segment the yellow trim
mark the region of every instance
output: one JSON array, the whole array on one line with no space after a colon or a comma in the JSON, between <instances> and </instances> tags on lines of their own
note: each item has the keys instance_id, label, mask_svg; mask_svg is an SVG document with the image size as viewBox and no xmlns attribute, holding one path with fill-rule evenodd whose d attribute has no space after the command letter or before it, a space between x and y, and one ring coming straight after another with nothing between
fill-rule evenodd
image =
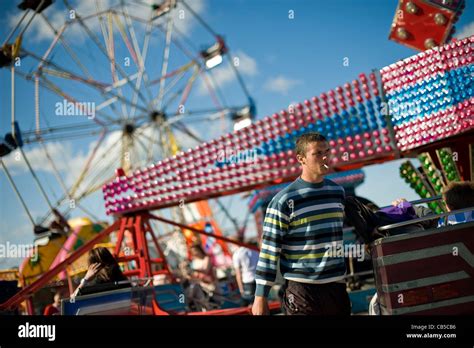
<instances>
[{"instance_id":1,"label":"yellow trim","mask_svg":"<svg viewBox=\"0 0 474 348\"><path fill-rule=\"evenodd\" d=\"M281 228L288 229L288 225L282 222L272 218L268 217L267 216L264 220L264 223L270 223L277 226Z\"/></svg>"},{"instance_id":2,"label":"yellow trim","mask_svg":"<svg viewBox=\"0 0 474 348\"><path fill-rule=\"evenodd\" d=\"M285 258L293 260L301 260L306 259L319 258L325 256L325 255L327 252L328 251L320 253L315 253L300 255L294 255L284 254L285 256Z\"/></svg>"},{"instance_id":3,"label":"yellow trim","mask_svg":"<svg viewBox=\"0 0 474 348\"><path fill-rule=\"evenodd\" d=\"M277 261L277 256L272 255L261 252L260 255L260 257L266 259L274 261Z\"/></svg>"},{"instance_id":4,"label":"yellow trim","mask_svg":"<svg viewBox=\"0 0 474 348\"><path fill-rule=\"evenodd\" d=\"M343 218L343 213L339 212L335 212L333 213L328 213L315 215L308 217L302 218L291 222L289 226L296 226L311 222L317 220L325 219L330 218Z\"/></svg>"}]
</instances>

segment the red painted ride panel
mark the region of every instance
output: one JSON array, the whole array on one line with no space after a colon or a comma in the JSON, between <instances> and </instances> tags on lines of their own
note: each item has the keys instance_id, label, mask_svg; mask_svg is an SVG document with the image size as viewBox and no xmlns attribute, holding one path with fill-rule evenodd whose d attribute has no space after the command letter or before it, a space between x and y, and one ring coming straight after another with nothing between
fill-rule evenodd
<instances>
[{"instance_id":1,"label":"red painted ride panel","mask_svg":"<svg viewBox=\"0 0 474 348\"><path fill-rule=\"evenodd\" d=\"M474 314L474 222L470 222L421 232L383 238L374 242L372 252L377 291L383 314L395 315L406 314Z\"/></svg>"},{"instance_id":2,"label":"red painted ride panel","mask_svg":"<svg viewBox=\"0 0 474 348\"><path fill-rule=\"evenodd\" d=\"M400 0L391 28L389 39L409 47L422 51L432 48L431 44L436 46L443 45L446 41L453 25L456 20L456 11L422 0Z\"/></svg>"}]
</instances>

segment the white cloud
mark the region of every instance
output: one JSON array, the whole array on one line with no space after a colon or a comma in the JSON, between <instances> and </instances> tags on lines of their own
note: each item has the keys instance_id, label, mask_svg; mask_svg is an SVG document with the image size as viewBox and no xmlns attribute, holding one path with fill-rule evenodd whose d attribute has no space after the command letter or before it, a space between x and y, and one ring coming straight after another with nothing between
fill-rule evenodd
<instances>
[{"instance_id":1,"label":"white cloud","mask_svg":"<svg viewBox=\"0 0 474 348\"><path fill-rule=\"evenodd\" d=\"M470 22L472 23L467 24L460 29L455 35L456 38L461 39L474 35L474 22Z\"/></svg>"},{"instance_id":2,"label":"white cloud","mask_svg":"<svg viewBox=\"0 0 474 348\"><path fill-rule=\"evenodd\" d=\"M237 79L234 71L232 67L227 60L226 63L211 70L210 69L210 74L212 74L212 81L216 86L214 87L222 88L231 83ZM255 76L258 72L257 64L256 60L245 53L241 51L237 51L233 56L233 60L238 57L238 64L237 68L239 72L243 75L250 76ZM201 77L200 83L197 89L198 95L204 95L208 93L208 88L207 90L206 84Z\"/></svg>"},{"instance_id":3,"label":"white cloud","mask_svg":"<svg viewBox=\"0 0 474 348\"><path fill-rule=\"evenodd\" d=\"M58 142L51 142L44 145L52 158L56 160L55 165L60 172L66 171L67 165L61 158L65 157L67 158L72 155L72 148L71 143L67 142L60 143ZM53 173L53 168L50 164L44 151L39 145L31 148L24 148L25 154L34 170L46 173ZM25 161L21 159L21 156L15 151L14 153L6 157L4 160L12 175L18 175L28 171L28 168Z\"/></svg>"},{"instance_id":4,"label":"white cloud","mask_svg":"<svg viewBox=\"0 0 474 348\"><path fill-rule=\"evenodd\" d=\"M235 54L233 58L239 58L239 63L238 68L239 72L245 75L252 76L256 75L258 73L256 60L251 57L243 52L241 51L237 51L236 56Z\"/></svg>"},{"instance_id":5,"label":"white cloud","mask_svg":"<svg viewBox=\"0 0 474 348\"><path fill-rule=\"evenodd\" d=\"M184 6L179 2L177 5L176 9L173 10L174 27L181 33L186 34L190 32L192 28L192 26L196 24L196 20L194 18ZM193 0L191 1L187 1L186 3L192 10L198 14L202 14L205 9L205 0ZM184 19L180 15L184 13Z\"/></svg>"},{"instance_id":6,"label":"white cloud","mask_svg":"<svg viewBox=\"0 0 474 348\"><path fill-rule=\"evenodd\" d=\"M268 79L264 85L264 88L269 91L282 94L283 95L288 95L289 90L298 85L302 84L302 81L285 77L283 75L279 75L279 76Z\"/></svg>"}]
</instances>

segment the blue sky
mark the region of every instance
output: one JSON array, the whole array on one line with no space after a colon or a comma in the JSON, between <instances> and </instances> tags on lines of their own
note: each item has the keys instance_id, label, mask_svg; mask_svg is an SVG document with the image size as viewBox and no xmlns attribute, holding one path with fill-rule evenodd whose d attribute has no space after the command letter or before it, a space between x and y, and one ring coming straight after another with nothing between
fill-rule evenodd
<instances>
[{"instance_id":1,"label":"blue sky","mask_svg":"<svg viewBox=\"0 0 474 348\"><path fill-rule=\"evenodd\" d=\"M256 0L187 0L217 33L222 34L234 55L240 59L240 70L251 95L256 102L258 119L288 107L291 102L300 102L354 79L360 73L383 67L418 52L388 40L388 34L397 4L397 0L305 0L294 1ZM356 192L380 205L388 205L393 198L417 199L416 195L398 176L399 161L390 163L365 167L366 181ZM31 243L33 236L32 229L3 172L0 175L0 242ZM88 137L46 143L64 181L69 185L77 178L78 172L98 138L98 134ZM64 35L95 80L111 83L110 66L94 44L77 25L68 28ZM5 159L35 218L42 216L47 208L23 162L10 157ZM23 131L33 131L35 123L33 84L16 77L16 116ZM38 144L25 146L25 150L51 199L63 193L51 167ZM89 121L84 118L71 118L54 116L54 104L63 99L41 87L40 111L42 127L67 125ZM224 64L215 70L214 77L228 105L244 105L246 100L228 65ZM35 18L23 41L23 48L42 57L52 40L49 30L40 18ZM183 21L176 20L178 28L186 34L196 51L213 43L213 37L188 14ZM10 72L6 69L0 69L0 135L10 131ZM218 120L197 122L189 121L188 125L204 139L208 140L230 130L230 123ZM51 77L67 93L83 101L101 102L100 94L82 84ZM159 76L164 40L157 31L151 41L146 66L151 78ZM1 1L0 6L1 16L0 37L3 42L20 12L15 6L19 1ZM189 99L190 110L213 106L212 98L206 93L202 79L198 78ZM474 8L473 1L467 1L466 7L456 27L461 37L473 32ZM53 62L79 75L80 70L60 45L53 52ZM62 24L69 14L60 0L44 12L54 25ZM96 213L100 218L106 219L102 196L99 192L82 201L83 205ZM239 221L243 220L246 200L237 196L223 200ZM176 47L172 46L168 72L190 61ZM114 30L117 63L121 63L129 54L120 37L120 31ZM73 3L81 15L96 10L94 0ZM35 66L33 57L25 57L19 69L30 73ZM182 135L177 135L184 148L197 144ZM136 29L140 47L145 28L136 22ZM112 145L119 133L107 135L104 143ZM103 166L109 165L110 174L115 168L117 163L108 163L104 153ZM121 66L128 75L135 73L133 62L131 67ZM146 8L136 6L130 12L137 15ZM101 8L117 0L99 0ZM70 216L82 216L82 212L75 208ZM168 111L173 113L178 105L175 101ZM100 25L93 27L101 40ZM124 86L124 94L131 97L131 90ZM349 66L343 66L344 57L349 59ZM111 108L104 108L105 112L113 116ZM293 11L294 19L289 19L289 11ZM156 84L152 93L158 92ZM7 260L8 264L19 262Z\"/></svg>"}]
</instances>

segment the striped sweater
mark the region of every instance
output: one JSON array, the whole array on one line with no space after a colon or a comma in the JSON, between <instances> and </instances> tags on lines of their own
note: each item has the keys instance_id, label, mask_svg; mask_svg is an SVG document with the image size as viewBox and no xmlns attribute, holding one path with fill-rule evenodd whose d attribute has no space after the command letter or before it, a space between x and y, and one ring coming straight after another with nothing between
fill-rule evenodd
<instances>
[{"instance_id":1,"label":"striped sweater","mask_svg":"<svg viewBox=\"0 0 474 348\"><path fill-rule=\"evenodd\" d=\"M256 296L267 296L276 278L278 261L280 261L280 271L285 279L299 282L319 284L333 282L343 279L346 272L344 257L331 252L335 248L342 246L343 236L344 188L327 179L320 183L310 183L298 178L274 197L268 206L264 221L262 243L256 273Z\"/></svg>"}]
</instances>

